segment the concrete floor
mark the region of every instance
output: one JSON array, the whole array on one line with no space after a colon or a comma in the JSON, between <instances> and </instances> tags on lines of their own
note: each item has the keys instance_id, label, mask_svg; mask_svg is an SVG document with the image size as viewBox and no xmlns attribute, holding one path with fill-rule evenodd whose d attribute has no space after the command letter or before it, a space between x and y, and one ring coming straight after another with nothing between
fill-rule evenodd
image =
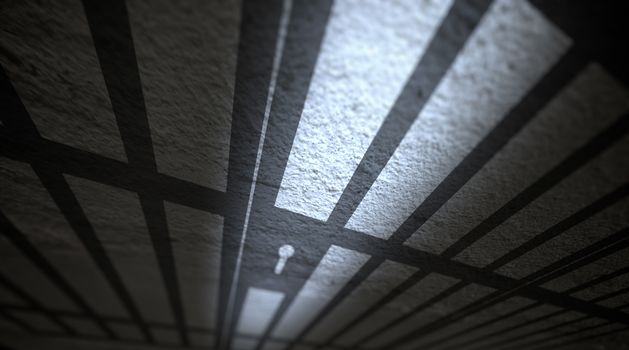
<instances>
[{"instance_id":1,"label":"concrete floor","mask_svg":"<svg viewBox=\"0 0 629 350\"><path fill-rule=\"evenodd\" d=\"M629 349L629 75L625 5L608 1L305 0L119 1L65 0L33 2L6 1L0 12L0 61L3 70L0 150L0 347L11 349L395 349Z\"/></svg>"}]
</instances>

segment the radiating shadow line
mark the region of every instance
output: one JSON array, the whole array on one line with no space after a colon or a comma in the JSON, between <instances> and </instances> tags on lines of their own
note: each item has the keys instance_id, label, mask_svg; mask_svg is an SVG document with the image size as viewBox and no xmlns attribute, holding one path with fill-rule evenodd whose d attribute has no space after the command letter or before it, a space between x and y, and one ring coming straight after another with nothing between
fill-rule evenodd
<instances>
[{"instance_id":1,"label":"radiating shadow line","mask_svg":"<svg viewBox=\"0 0 629 350\"><path fill-rule=\"evenodd\" d=\"M83 4L101 68L129 164L133 167L141 168L157 174L157 169L143 94L142 87L125 0L103 2L96 0L84 0ZM189 342L180 291L163 201L152 194L139 193L140 202L168 298L171 310L179 327L179 337L182 345L187 346Z\"/></svg>"},{"instance_id":2,"label":"radiating shadow line","mask_svg":"<svg viewBox=\"0 0 629 350\"><path fill-rule=\"evenodd\" d=\"M55 324L61 328L66 334L73 336L77 334L76 331L65 322L58 317L27 292L22 289L2 274L0 274L0 285L4 286L8 290L18 297L23 300L31 307L44 315Z\"/></svg>"},{"instance_id":3,"label":"radiating shadow line","mask_svg":"<svg viewBox=\"0 0 629 350\"><path fill-rule=\"evenodd\" d=\"M555 344L533 349L536 350L547 350L556 349L575 344L585 341L598 338L617 333L628 331L629 327L623 327L618 329L612 330L598 334L587 336L581 337L574 339L568 341L561 344Z\"/></svg>"},{"instance_id":4,"label":"radiating shadow line","mask_svg":"<svg viewBox=\"0 0 629 350\"><path fill-rule=\"evenodd\" d=\"M484 236L568 176L586 164L592 159L613 145L629 131L629 113L620 116L617 120L583 146L565 159L535 182L521 192L482 222L454 244L444 251L441 255L450 258L456 255ZM550 228L539 236L532 239L519 248L507 254L494 263L486 267L487 270L493 270L551 239L583 221L627 196L629 192L629 184L625 184L615 191ZM461 282L453 288L463 289L465 283ZM573 59L573 54L567 54L568 59ZM409 318L412 314L407 314L402 318ZM564 64L559 64L555 66L562 68ZM553 76L552 71L548 76Z\"/></svg>"},{"instance_id":5,"label":"radiating shadow line","mask_svg":"<svg viewBox=\"0 0 629 350\"><path fill-rule=\"evenodd\" d=\"M166 201L186 206L206 212L224 216L225 194L219 191L167 175L148 171L132 166L127 163L112 159L45 139L33 139L0 129L0 154L16 161L25 162L37 167L49 169L62 173L142 194L152 194Z\"/></svg>"},{"instance_id":6,"label":"radiating shadow line","mask_svg":"<svg viewBox=\"0 0 629 350\"><path fill-rule=\"evenodd\" d=\"M83 298L51 264L28 240L9 220L1 211L0 214L0 230L12 243L27 258L36 266L64 293L104 331L107 336L112 339L117 339L116 335L104 321L100 318L89 304Z\"/></svg>"},{"instance_id":7,"label":"radiating shadow line","mask_svg":"<svg viewBox=\"0 0 629 350\"><path fill-rule=\"evenodd\" d=\"M90 319L89 315L78 311L47 308L50 312L58 317L65 318L71 318ZM99 315L99 317L108 323L124 324L129 325L133 325L135 321L127 317L104 315ZM40 312L27 305L25 305L4 303L0 303L0 309L12 311ZM147 321L147 325L152 329L160 329L177 330L177 325L173 323L167 323L151 321ZM215 330L199 327L190 326L188 328L190 332L210 334L215 334Z\"/></svg>"},{"instance_id":8,"label":"radiating shadow line","mask_svg":"<svg viewBox=\"0 0 629 350\"><path fill-rule=\"evenodd\" d=\"M387 344L391 348L420 338L425 335L444 327L462 318L494 305L515 295L517 290L532 285L537 286L563 275L620 250L629 247L629 228L625 228L594 244L568 256L554 263L539 271L529 275L520 281L520 286L507 290L500 290L495 292L440 319L418 329Z\"/></svg>"},{"instance_id":9,"label":"radiating shadow line","mask_svg":"<svg viewBox=\"0 0 629 350\"><path fill-rule=\"evenodd\" d=\"M518 248L505 255L504 257L483 268L488 271L493 271L502 266L553 238L604 210L626 197L629 193L629 184L625 184L571 215L525 243ZM359 344L363 344L381 334L388 329L402 322L411 317L418 312L430 306L434 303L430 301L416 307L411 311L393 321L379 331L371 334L366 338L360 341ZM442 297L437 296L434 300L440 300L460 290L469 285L466 281L462 281L442 293ZM545 273L547 271L552 271L566 263L563 259L531 275L529 278ZM418 272L418 280L426 276L428 272ZM491 294L494 296L498 294Z\"/></svg>"},{"instance_id":10,"label":"radiating shadow line","mask_svg":"<svg viewBox=\"0 0 629 350\"><path fill-rule=\"evenodd\" d=\"M455 243L445 250L442 254L447 257L454 257L490 232L550 189L609 148L626 135L629 130L629 114L624 114L604 130L536 181L505 204ZM507 255L501 261L508 259L511 255ZM512 254L518 254L522 250L517 250ZM565 225L573 225L574 223L569 222ZM545 239L541 236L540 240Z\"/></svg>"},{"instance_id":11,"label":"radiating shadow line","mask_svg":"<svg viewBox=\"0 0 629 350\"><path fill-rule=\"evenodd\" d=\"M612 325L615 323L607 321L602 323L582 328L567 332L561 332L539 339L514 345L510 347L504 348L504 350L527 349L532 349L531 346L539 345L550 341L573 336L577 334ZM543 330L537 334L542 334L552 330L567 326L590 319L592 317L582 317L575 320L565 322ZM613 331L627 330L625 326L620 328ZM591 338L596 338L602 335L592 335ZM560 345L553 344L549 344L554 348ZM607 335L606 331L603 335Z\"/></svg>"},{"instance_id":12,"label":"radiating shadow line","mask_svg":"<svg viewBox=\"0 0 629 350\"><path fill-rule=\"evenodd\" d=\"M464 335L478 330L505 320L512 317L543 305L543 303L536 302L517 309L504 315L494 318L477 325L470 327L428 343L423 346L430 348ZM502 335L516 329L521 328L550 317L554 317L557 314L566 312L569 310L559 310L558 312L545 315L529 320L517 324L488 334L481 335L465 341L465 345L468 346L482 340L486 340L493 337ZM600 276L592 280L564 291L565 295L570 295L629 273L629 266L608 274ZM455 350L462 346L459 342L441 349L444 350ZM596 298L588 301L593 302L597 302L607 298L606 294L600 298Z\"/></svg>"},{"instance_id":13,"label":"radiating shadow line","mask_svg":"<svg viewBox=\"0 0 629 350\"><path fill-rule=\"evenodd\" d=\"M39 311L31 307L23 305L0 304L0 317L3 317L3 312L14 311L23 311L31 313L40 313ZM90 318L82 312L53 309L48 310L58 317L68 317L86 319ZM107 316L102 316L102 319L109 323L128 324L134 324L133 320L126 318ZM146 322L151 329L177 330L177 325L173 324L167 324L152 322ZM200 329L197 327L188 327L189 333L202 333L206 335L217 335L216 331L209 329ZM74 338L94 339L107 340L108 338L96 335L78 334ZM258 340L262 337L258 336L245 334L236 334L235 336L239 338L254 340ZM39 335L63 336L67 334L58 332L37 332L33 331ZM281 343L286 345L290 343L290 340L279 338L269 338L269 341ZM139 341L128 339L116 339L122 343L143 343ZM317 345L306 341L297 345L312 346ZM350 348L339 346L332 346L331 349L348 349ZM19 322L22 320L15 319ZM6 314L10 317L12 315Z\"/></svg>"},{"instance_id":14,"label":"radiating shadow line","mask_svg":"<svg viewBox=\"0 0 629 350\"><path fill-rule=\"evenodd\" d=\"M438 28L422 56L368 148L334 208L328 220L328 225L341 227L345 225L390 159L411 126L415 121L426 104L489 7L492 1L484 1L472 3L464 1L455 1ZM381 263L382 259L372 258L361 270L357 276L350 281L301 333L297 339L301 339L335 307ZM342 332L338 332L321 347L328 346ZM369 314L369 309L363 316Z\"/></svg>"},{"instance_id":15,"label":"radiating shadow line","mask_svg":"<svg viewBox=\"0 0 629 350\"><path fill-rule=\"evenodd\" d=\"M414 233L486 164L501 149L551 101L586 65L588 60L572 47L506 115L436 188L414 212L397 230L389 240L401 244ZM589 159L581 159L581 163L576 159L551 173L549 173L514 199L498 213L494 214L475 229L444 252L443 256L452 257L462 250L475 239L482 237L490 229L497 226L509 217L556 184Z\"/></svg>"},{"instance_id":16,"label":"radiating shadow line","mask_svg":"<svg viewBox=\"0 0 629 350\"><path fill-rule=\"evenodd\" d=\"M110 285L117 295L144 335L148 342L152 342L153 338L139 313L138 309L121 280L94 231L67 182L59 170L32 163L33 169L61 212L104 275ZM6 129L11 133L13 138L21 139L27 142L31 140L41 140L41 137L20 98L3 69L0 76L2 83L0 87L5 98L1 99L2 110L7 112L1 115Z\"/></svg>"},{"instance_id":17,"label":"radiating shadow line","mask_svg":"<svg viewBox=\"0 0 629 350\"><path fill-rule=\"evenodd\" d=\"M337 235L333 235L329 232L330 228L323 222L276 207L273 215L279 220L299 220L308 225L311 234L320 237L329 237L330 244L376 256L389 260L459 279L471 283L475 283L498 290L514 290L516 295L540 302L597 316L621 323L629 323L629 316L623 313L581 300L565 294L551 291L537 286L524 284L518 280L488 271L406 246L400 246L379 238L357 232L346 228Z\"/></svg>"},{"instance_id":18,"label":"radiating shadow line","mask_svg":"<svg viewBox=\"0 0 629 350\"><path fill-rule=\"evenodd\" d=\"M8 321L16 325L28 333L33 334L37 333L36 332L32 327L25 322L8 313L4 308L0 307L0 317L4 318Z\"/></svg>"},{"instance_id":19,"label":"radiating shadow line","mask_svg":"<svg viewBox=\"0 0 629 350\"><path fill-rule=\"evenodd\" d=\"M493 157L514 136L565 86L585 67L587 60L574 49L570 49L540 80L526 95L485 137L433 191L388 240L394 244L401 244L415 232L431 217ZM540 195L562 179L550 172L544 177L530 187L527 196L521 196L517 203L522 208L535 198ZM464 249L463 243L459 243L445 251L442 255L449 259ZM507 214L515 214L517 208L513 205L509 213L504 210L500 216L503 222L508 218ZM364 314L369 315L385 304L378 302ZM564 177L569 175L576 167L571 168L563 167L561 173ZM480 239L484 233L478 228L474 233L475 238ZM413 279L419 280L427 274L418 273ZM389 295L381 300L387 302L392 300L394 296ZM358 323L362 317L355 319L352 326ZM466 243L471 242L471 237L468 233ZM589 159L582 159L582 165ZM498 220L494 220L493 224L498 225ZM340 336L339 332L331 341ZM457 288L464 287L460 284Z\"/></svg>"},{"instance_id":20,"label":"radiating shadow line","mask_svg":"<svg viewBox=\"0 0 629 350\"><path fill-rule=\"evenodd\" d=\"M427 269L432 272L459 279L471 283L475 283L499 290L517 290L518 295L563 307L569 307L579 311L587 313L597 309L612 319L620 319L629 321L626 315L616 313L611 310L588 304L574 298L535 286L525 285L519 280L482 269L426 252L405 246L400 246L387 241L344 228L344 233L331 238L331 243L347 249L359 251L368 254L379 256L385 259L415 267ZM317 227L317 222L312 220L312 233L322 235L326 234L327 227Z\"/></svg>"},{"instance_id":21,"label":"radiating shadow line","mask_svg":"<svg viewBox=\"0 0 629 350\"><path fill-rule=\"evenodd\" d=\"M260 139L262 132L268 90L270 82L280 18L282 10L282 0L277 0L264 2L245 0L241 5L238 50L232 110L228 173L227 178L224 225L221 252L219 303L217 313L218 317L217 334L215 344L217 348L228 347L233 337L234 319L239 303L232 303L235 307L229 308L241 243L244 233L245 220Z\"/></svg>"},{"instance_id":22,"label":"radiating shadow line","mask_svg":"<svg viewBox=\"0 0 629 350\"><path fill-rule=\"evenodd\" d=\"M488 270L494 270L505 265L510 262L518 258L556 237L562 234L571 228L587 220L606 209L624 199L629 195L629 183L626 183L587 206L583 208L521 245L517 248L505 254L484 268Z\"/></svg>"},{"instance_id":23,"label":"radiating shadow line","mask_svg":"<svg viewBox=\"0 0 629 350\"><path fill-rule=\"evenodd\" d=\"M531 346L542 344L547 341L562 338L569 337L581 333L608 326L614 324L611 322L605 322L600 324L577 329L569 332L561 332L560 334L551 336L534 341L528 342L514 346L505 348L504 350L525 349L531 349L530 345ZM563 324L556 328L563 327L573 323L579 323L577 322L572 322ZM588 317L584 317L574 321L583 321ZM555 328L554 326L550 328Z\"/></svg>"},{"instance_id":24,"label":"radiating shadow line","mask_svg":"<svg viewBox=\"0 0 629 350\"><path fill-rule=\"evenodd\" d=\"M595 318L592 316L584 316L577 319L561 323L551 327L540 330L534 330L524 334L520 334L512 337L487 344L484 344L483 347L488 346L495 346L509 344L519 340L525 339L529 336L535 335L552 331L552 330L566 326L575 323ZM590 300L588 301L595 303L613 298L617 296L629 293L629 287L626 287ZM526 326L544 320L549 319L568 312L568 310L560 310L550 314L534 319L526 323ZM536 339L535 343L531 344L527 343L518 345L513 348L518 348L525 345L534 345L538 344ZM556 337L556 335L552 335L542 340L546 341ZM616 308L619 310L623 310L624 306ZM609 321L604 324L613 324L614 322ZM516 329L521 327L511 327ZM538 342L541 343L542 339Z\"/></svg>"},{"instance_id":25,"label":"radiating shadow line","mask_svg":"<svg viewBox=\"0 0 629 350\"><path fill-rule=\"evenodd\" d=\"M328 220L333 225L344 226L350 218L379 175L426 104L491 4L492 0L487 0L471 2L457 0L453 4L448 13L443 20L423 55L387 115L336 204Z\"/></svg>"},{"instance_id":26,"label":"radiating shadow line","mask_svg":"<svg viewBox=\"0 0 629 350\"><path fill-rule=\"evenodd\" d=\"M258 181L264 185L256 188L253 201L251 225L256 227L261 220L272 216L274 206L304 107L332 8L332 0L318 1L314 2L299 0L292 2L285 34L283 50L277 73L275 92L270 110L266 139L261 155ZM290 290L285 290L285 295L274 316L257 345L257 350L261 349L284 314L306 280L291 285ZM257 259L252 259L251 255L244 254L243 266L254 266L258 264ZM253 230L250 245L258 242L260 232ZM244 297L243 287L239 299L241 304ZM290 342L286 350L293 346Z\"/></svg>"}]
</instances>

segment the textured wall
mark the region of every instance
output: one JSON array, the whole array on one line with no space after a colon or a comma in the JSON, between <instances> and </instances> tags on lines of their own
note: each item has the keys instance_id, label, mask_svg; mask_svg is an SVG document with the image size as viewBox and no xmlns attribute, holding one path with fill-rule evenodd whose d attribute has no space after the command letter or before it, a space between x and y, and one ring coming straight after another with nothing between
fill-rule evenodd
<instances>
[{"instance_id":1,"label":"textured wall","mask_svg":"<svg viewBox=\"0 0 629 350\"><path fill-rule=\"evenodd\" d=\"M124 349L183 348L252 350L315 349L629 349L629 200L629 100L625 13L622 3L574 1L301 0L248 1L6 1L0 12L1 114L0 147L0 346L18 349Z\"/></svg>"}]
</instances>

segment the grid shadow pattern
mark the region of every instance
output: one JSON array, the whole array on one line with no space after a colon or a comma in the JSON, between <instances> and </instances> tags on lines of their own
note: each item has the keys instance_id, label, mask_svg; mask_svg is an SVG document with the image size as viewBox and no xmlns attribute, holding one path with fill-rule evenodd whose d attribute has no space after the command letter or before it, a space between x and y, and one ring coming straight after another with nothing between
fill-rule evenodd
<instances>
[{"instance_id":1,"label":"grid shadow pattern","mask_svg":"<svg viewBox=\"0 0 629 350\"><path fill-rule=\"evenodd\" d=\"M629 183L609 192L483 268L472 267L453 258L614 145L629 133L629 114L622 114L609 126L503 205L441 254L432 254L402 244L445 204L593 59L599 62L627 86L629 76L613 45L604 40L597 43L558 13L556 2L532 3L573 38L574 45L444 179L389 239L381 239L344 227L487 10L492 1L455 1L360 163L327 222L320 221L273 206L293 142L284 143L285 137L293 141L333 2L293 2L277 82L281 92L270 108L268 127L264 125L267 88L274 78L271 74L283 4L280 0L263 5L250 0L243 3L231 137L230 162L226 192L222 192L158 172L125 1L101 2L86 0L83 4L128 161L119 161L42 138L6 73L2 70L2 123L0 141L2 156L29 163L131 317L125 320L100 315L6 216L0 214L0 229L6 238L79 308L79 312L51 309L11 281L10 276L0 275L0 284L24 301L23 305L0 305L0 316L31 335L100 338L82 334L65 320L70 317L92 320L108 339L140 344L156 344L152 330L167 329L177 333L175 345L189 347L191 334L212 335L218 349L231 342L248 285L279 289L287 294L264 336L259 341L260 350L268 339L287 343L288 350L303 345L319 348L343 349L333 341L433 272L457 279L457 283L358 341L354 348L368 347L371 340L470 285L475 284L492 288L493 292L384 346L392 349L433 334L460 321L516 297L531 299L532 303L478 324L468 326L451 335L431 340L424 347L436 347L548 304L559 310L466 341L467 347L489 340L489 346L528 349L557 348L629 330L629 304L611 308L598 303L629 292L627 287L586 301L573 294L627 274L629 266L601 276L560 293L544 288L543 284L629 247L629 228L625 228L520 279L507 277L495 271L624 199L629 195ZM174 324L149 323L142 316L64 175L71 175L137 193L174 319ZM225 217L221 270L219 321L218 329L199 329L186 324L164 205L164 200ZM370 255L370 259L295 339L273 339L271 332L327 249L334 245ZM388 260L419 268L411 277L386 295L323 343L309 343L304 337L355 290L379 265ZM279 277L249 274L246 267L255 265L260 252L250 247L279 239L295 246L304 245L296 230L308 230L308 235L315 238L311 269L303 272L304 280L281 281ZM42 331L13 315L15 311L41 315L59 327L62 333ZM132 325L141 331L142 340L124 340L112 329L114 324ZM528 327L573 311L584 315L549 327L526 331ZM272 226L276 230L265 238L243 236L245 224L253 232ZM562 328L592 320L602 322L570 331ZM259 165L259 186L251 193L254 170ZM228 308L230 293L236 293L233 311ZM261 153L257 154L262 134L266 137ZM611 37L603 25L599 37ZM244 269L240 279L233 279L237 270ZM245 246L241 268L239 250ZM252 213L250 219L245 219L249 205ZM511 337L511 331L526 330Z\"/></svg>"}]
</instances>

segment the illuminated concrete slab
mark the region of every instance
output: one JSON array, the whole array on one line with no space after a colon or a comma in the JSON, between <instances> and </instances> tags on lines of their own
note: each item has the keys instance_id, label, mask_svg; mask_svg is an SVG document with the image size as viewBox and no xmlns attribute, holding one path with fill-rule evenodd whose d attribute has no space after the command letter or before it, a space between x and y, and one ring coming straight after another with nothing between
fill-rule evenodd
<instances>
[{"instance_id":1,"label":"illuminated concrete slab","mask_svg":"<svg viewBox=\"0 0 629 350\"><path fill-rule=\"evenodd\" d=\"M534 182L611 123L623 112L629 109L629 93L597 64L590 64L565 88L527 125L501 150L462 188L405 243L411 246L438 254L455 242L525 188Z\"/></svg>"},{"instance_id":2,"label":"illuminated concrete slab","mask_svg":"<svg viewBox=\"0 0 629 350\"><path fill-rule=\"evenodd\" d=\"M569 40L526 2L508 1L497 1L490 8L441 82L385 167L347 224L348 228L364 232L377 237L388 238L433 190L492 128L524 95L569 46Z\"/></svg>"},{"instance_id":3,"label":"illuminated concrete slab","mask_svg":"<svg viewBox=\"0 0 629 350\"><path fill-rule=\"evenodd\" d=\"M393 2L344 0L334 3L297 132L275 205L305 215L321 220L327 219L370 143L422 54L452 1L422 1L406 0Z\"/></svg>"},{"instance_id":4,"label":"illuminated concrete slab","mask_svg":"<svg viewBox=\"0 0 629 350\"><path fill-rule=\"evenodd\" d=\"M262 336L266 331L276 312L285 296L284 293L252 287L250 287L247 292L236 329L237 334L253 336Z\"/></svg>"},{"instance_id":5,"label":"illuminated concrete slab","mask_svg":"<svg viewBox=\"0 0 629 350\"><path fill-rule=\"evenodd\" d=\"M620 169L629 169L629 159L626 155L629 148L629 137L625 136L611 147L567 178L511 217L461 253L454 259L476 266L484 266L522 244L568 216L629 181L629 173ZM536 270L549 263L576 251L626 227L629 219L626 214L629 202L625 200L596 215L593 219L573 227L561 235L497 270L501 273L518 278ZM572 237L566 241L565 237Z\"/></svg>"}]
</instances>

